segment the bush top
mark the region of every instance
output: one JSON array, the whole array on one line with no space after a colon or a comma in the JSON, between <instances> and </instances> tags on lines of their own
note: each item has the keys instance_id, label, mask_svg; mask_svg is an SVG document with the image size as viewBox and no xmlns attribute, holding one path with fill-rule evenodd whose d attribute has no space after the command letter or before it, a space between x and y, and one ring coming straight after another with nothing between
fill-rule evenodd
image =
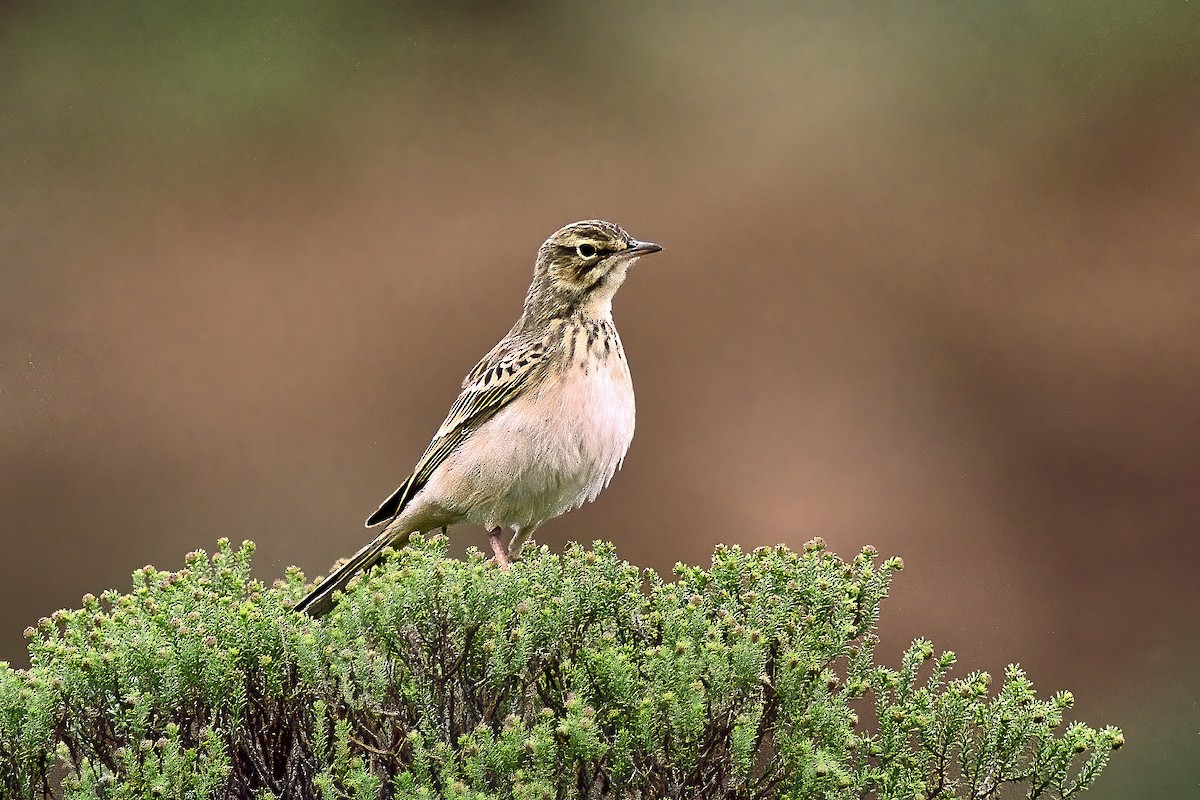
<instances>
[{"instance_id":1,"label":"bush top","mask_svg":"<svg viewBox=\"0 0 1200 800\"><path fill-rule=\"evenodd\" d=\"M1072 797L1091 784L1122 739L1119 730L1064 723L1070 693L1039 700L1023 671L1012 665L995 691L982 671L951 679L954 656L918 639L895 670L876 663L874 627L899 559L880 560L871 547L845 562L814 541L802 549L718 547L709 569L678 565L671 581L618 559L611 545L573 546L560 556L538 549L504 572L472 551L464 561L448 557L444 537L418 538L350 587L330 616L318 621L290 610L305 591L305 577L295 568L269 588L250 576L251 543L189 554L181 571L137 570L130 594L109 591L29 628L31 669L0 669L0 784L6 796L128 797L793 798L989 798L1016 784L1030 797Z\"/></svg>"}]
</instances>

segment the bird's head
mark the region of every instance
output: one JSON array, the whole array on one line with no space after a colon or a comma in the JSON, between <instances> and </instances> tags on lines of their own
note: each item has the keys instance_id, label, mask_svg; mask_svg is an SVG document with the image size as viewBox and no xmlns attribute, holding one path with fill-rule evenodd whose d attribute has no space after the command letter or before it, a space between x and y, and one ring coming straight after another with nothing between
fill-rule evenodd
<instances>
[{"instance_id":1,"label":"bird's head","mask_svg":"<svg viewBox=\"0 0 1200 800\"><path fill-rule=\"evenodd\" d=\"M526 303L526 310L550 317L579 312L589 316L603 316L609 313L613 296L625 279L628 268L638 257L660 251L662 246L649 242L636 240L618 225L603 220L586 220L567 225L550 236L539 249L534 278Z\"/></svg>"}]
</instances>

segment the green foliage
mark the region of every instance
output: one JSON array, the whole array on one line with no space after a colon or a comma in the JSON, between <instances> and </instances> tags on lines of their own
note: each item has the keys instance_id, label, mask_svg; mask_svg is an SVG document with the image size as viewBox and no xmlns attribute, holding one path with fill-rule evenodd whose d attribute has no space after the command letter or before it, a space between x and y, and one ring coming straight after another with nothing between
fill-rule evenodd
<instances>
[{"instance_id":1,"label":"green foliage","mask_svg":"<svg viewBox=\"0 0 1200 800\"><path fill-rule=\"evenodd\" d=\"M138 570L132 593L85 597L81 610L61 611L29 630L31 669L0 669L0 794L6 797L125 798L568 798L992 798L1016 783L1031 797L1071 797L1091 784L1122 739L1119 731L1063 723L1070 694L1039 701L1021 669L1012 666L994 695L984 672L949 680L953 657L918 639L895 670L875 664L873 627L899 559L879 562L869 548L847 564L813 541L803 550L718 548L709 570L679 565L673 583L618 560L609 545L570 549L560 556L537 550L505 573L472 552L465 561L447 558L444 538L418 538L349 590L329 618L313 620L289 610L306 586L296 569L269 589L250 577L251 544L191 554L180 572Z\"/></svg>"}]
</instances>

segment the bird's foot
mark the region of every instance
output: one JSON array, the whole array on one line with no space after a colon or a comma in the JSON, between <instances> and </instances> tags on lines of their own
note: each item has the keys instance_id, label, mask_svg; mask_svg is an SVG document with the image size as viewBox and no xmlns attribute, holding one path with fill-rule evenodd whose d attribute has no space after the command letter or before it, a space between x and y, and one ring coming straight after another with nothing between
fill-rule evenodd
<instances>
[{"instance_id":1,"label":"bird's foot","mask_svg":"<svg viewBox=\"0 0 1200 800\"><path fill-rule=\"evenodd\" d=\"M506 551L510 563L521 560L523 551L528 546L533 544L532 536L532 531L524 531L518 530L514 534L509 543Z\"/></svg>"},{"instance_id":2,"label":"bird's foot","mask_svg":"<svg viewBox=\"0 0 1200 800\"><path fill-rule=\"evenodd\" d=\"M510 568L510 564L505 545L501 536L501 529L498 528L488 533L489 541L495 560L502 570L507 570Z\"/></svg>"}]
</instances>

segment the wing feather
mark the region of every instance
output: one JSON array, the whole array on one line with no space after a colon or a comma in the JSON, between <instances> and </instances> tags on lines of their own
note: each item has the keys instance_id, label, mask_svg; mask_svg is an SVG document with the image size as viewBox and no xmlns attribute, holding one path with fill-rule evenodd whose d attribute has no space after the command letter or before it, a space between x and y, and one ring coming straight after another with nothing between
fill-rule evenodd
<instances>
[{"instance_id":1,"label":"wing feather","mask_svg":"<svg viewBox=\"0 0 1200 800\"><path fill-rule=\"evenodd\" d=\"M435 470L485 422L510 403L545 370L550 351L549 337L532 340L523 340L510 334L480 361L464 379L462 391L408 479L380 507L367 521L368 526L394 518L417 492L425 486Z\"/></svg>"}]
</instances>

